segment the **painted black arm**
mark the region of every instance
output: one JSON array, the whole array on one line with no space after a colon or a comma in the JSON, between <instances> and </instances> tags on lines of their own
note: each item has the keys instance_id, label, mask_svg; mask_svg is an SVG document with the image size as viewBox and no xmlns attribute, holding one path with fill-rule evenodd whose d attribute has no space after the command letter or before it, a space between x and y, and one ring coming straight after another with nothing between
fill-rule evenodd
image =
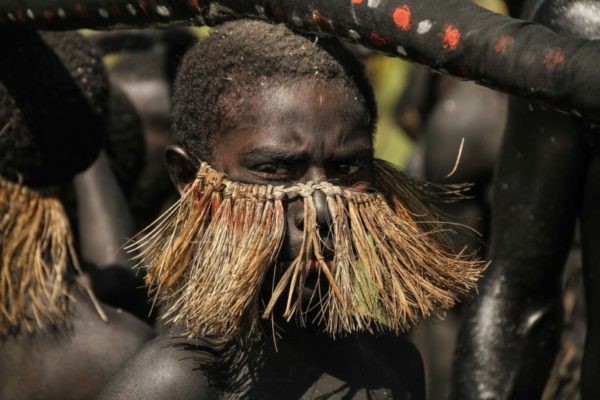
<instances>
[{"instance_id":1,"label":"painted black arm","mask_svg":"<svg viewBox=\"0 0 600 400\"><path fill-rule=\"evenodd\" d=\"M565 37L537 24L505 17L480 8L468 0L320 0L167 0L158 2L151 0L98 0L82 2L74 0L47 1L43 0L0 0L0 27L14 26L47 29L138 27L153 25L192 24L214 24L220 21L247 16L265 18L286 23L295 30L308 33L329 34L356 41L378 50L426 65L436 70L479 82L484 85L527 98L545 101L562 110L594 120L600 120L600 68L600 42Z\"/></svg>"},{"instance_id":2,"label":"painted black arm","mask_svg":"<svg viewBox=\"0 0 600 400\"><path fill-rule=\"evenodd\" d=\"M587 150L577 121L571 117L533 107L525 101L513 98L510 105L506 132L498 164L494 188L491 254L492 262L480 287L480 294L469 308L460 333L453 372L453 400L485 399L540 399L557 351L562 328L562 275L567 254L570 249L587 167Z\"/></svg>"},{"instance_id":3,"label":"painted black arm","mask_svg":"<svg viewBox=\"0 0 600 400\"><path fill-rule=\"evenodd\" d=\"M85 261L91 264L89 272L91 277L94 291L100 300L112 306L122 308L143 319L147 319L150 308L142 278L133 271L130 256L125 253L123 247L127 240L133 236L135 229L126 201L110 168L106 157L102 152L97 161L87 170L75 178L74 185L77 201L79 240L82 256Z\"/></svg>"}]
</instances>

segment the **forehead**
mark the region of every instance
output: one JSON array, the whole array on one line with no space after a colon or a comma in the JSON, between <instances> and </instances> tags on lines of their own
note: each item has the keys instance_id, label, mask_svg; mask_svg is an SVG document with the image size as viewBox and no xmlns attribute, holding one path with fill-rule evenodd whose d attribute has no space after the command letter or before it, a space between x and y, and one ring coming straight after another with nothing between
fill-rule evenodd
<instances>
[{"instance_id":1,"label":"forehead","mask_svg":"<svg viewBox=\"0 0 600 400\"><path fill-rule=\"evenodd\" d=\"M345 147L371 148L372 138L369 110L356 90L349 90L341 80L332 82L322 82L311 80L304 80L291 84L265 85L246 100L237 103L241 109L237 110L235 121L230 128L220 136L220 142L229 146L218 146L221 151L243 151L253 147L270 146L279 148L283 152L299 152L310 153L313 157L325 156L325 153L340 151Z\"/></svg>"}]
</instances>

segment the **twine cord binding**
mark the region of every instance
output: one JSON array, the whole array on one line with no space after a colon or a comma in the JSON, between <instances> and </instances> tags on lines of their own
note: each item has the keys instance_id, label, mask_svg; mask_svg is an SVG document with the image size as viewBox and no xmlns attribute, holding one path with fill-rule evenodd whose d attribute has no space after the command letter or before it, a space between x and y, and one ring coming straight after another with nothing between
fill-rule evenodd
<instances>
[{"instance_id":1,"label":"twine cord binding","mask_svg":"<svg viewBox=\"0 0 600 400\"><path fill-rule=\"evenodd\" d=\"M387 163L375 160L375 185L378 192L364 193L322 182L299 183L290 187L247 184L228 180L225 175L202 163L196 178L173 207L137 236L127 248L135 254L138 266L147 269L146 279L155 300L166 304L166 318L173 323L181 324L189 337L209 336L226 340L248 338L257 333L259 316L272 319L276 303L285 303L283 317L288 320L295 318L304 325L310 308L318 308L316 321L332 336L358 331L378 332L385 329L397 332L404 330L421 318L451 307L474 288L484 266L464 251L452 252L443 227L428 205L426 199L438 194L428 186L414 181ZM299 254L278 279L265 306L261 309L259 296L267 273L276 260L285 235L285 212L283 202L288 195L301 195L304 205L303 241ZM312 194L316 189L323 192L332 221L333 259L325 260ZM304 305L302 295L310 265L316 261L329 289L316 288L312 299ZM461 190L455 187L440 195L451 199Z\"/></svg>"}]
</instances>

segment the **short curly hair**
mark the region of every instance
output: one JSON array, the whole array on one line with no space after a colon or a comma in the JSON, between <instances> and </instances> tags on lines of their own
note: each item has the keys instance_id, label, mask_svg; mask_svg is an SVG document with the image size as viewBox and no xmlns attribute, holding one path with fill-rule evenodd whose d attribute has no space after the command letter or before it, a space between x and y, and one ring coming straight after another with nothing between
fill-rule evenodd
<instances>
[{"instance_id":1,"label":"short curly hair","mask_svg":"<svg viewBox=\"0 0 600 400\"><path fill-rule=\"evenodd\" d=\"M223 99L234 94L249 96L260 87L260 81L272 84L293 83L306 78L326 82L339 81L344 89L356 96L366 107L368 113L365 124L373 133L376 117L376 108L372 90L365 76L360 62L335 39L311 38L297 35L282 24L275 25L257 20L239 20L220 25L205 39L200 41L186 53L177 74L173 101L173 126L176 142L181 145L199 160L211 161L214 138L229 123Z\"/></svg>"},{"instance_id":2,"label":"short curly hair","mask_svg":"<svg viewBox=\"0 0 600 400\"><path fill-rule=\"evenodd\" d=\"M88 41L79 34L72 32L58 32L10 31L2 32L0 40L4 59L0 66L0 175L9 180L21 180L29 186L40 187L64 183L89 166L96 158L103 143L105 114L108 96L108 83L101 60Z\"/></svg>"}]
</instances>

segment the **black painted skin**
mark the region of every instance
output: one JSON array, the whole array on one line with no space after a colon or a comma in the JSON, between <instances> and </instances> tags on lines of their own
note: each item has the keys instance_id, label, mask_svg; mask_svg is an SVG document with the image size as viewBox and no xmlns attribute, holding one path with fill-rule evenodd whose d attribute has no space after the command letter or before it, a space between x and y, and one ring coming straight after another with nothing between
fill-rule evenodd
<instances>
[{"instance_id":1,"label":"black painted skin","mask_svg":"<svg viewBox=\"0 0 600 400\"><path fill-rule=\"evenodd\" d=\"M126 200L110 168L107 156L102 152L92 166L74 178L74 186L77 203L79 243L82 260L88 265L86 271L90 276L94 292L99 300L114 307L121 308L143 320L147 320L150 312L150 307L142 277L133 270L133 263L124 249L127 240L135 235L134 223L130 214Z\"/></svg>"},{"instance_id":2,"label":"black painted skin","mask_svg":"<svg viewBox=\"0 0 600 400\"><path fill-rule=\"evenodd\" d=\"M582 120L547 110L517 98L511 98L507 127L495 178L491 254L492 263L481 285L480 295L470 309L460 334L453 378L453 399L535 399L541 396L558 348L562 327L562 295L561 280L566 260L573 238L576 220L580 219L588 330L582 370L581 393L584 400L600 399L600 386L597 381L600 362L600 231L600 149L598 145L598 131ZM550 0L545 2L535 1L525 5L535 13L527 16L563 34L600 38L600 20L582 17L581 13L574 12L581 3L600 7L600 1L584 2L572 0Z\"/></svg>"},{"instance_id":3,"label":"black painted skin","mask_svg":"<svg viewBox=\"0 0 600 400\"><path fill-rule=\"evenodd\" d=\"M258 353L264 364L257 370L256 379L234 386L233 390L219 384L211 385L205 375L211 362L221 360L212 345L200 339L195 342L177 338L177 331L166 333L149 344L125 366L105 390L101 399L208 399L225 398L278 399L425 399L422 359L415 347L401 336L387 334L379 336L357 334L335 340L324 334L319 326L309 322L306 327L276 319L281 335L275 351L269 321L265 321L265 339L260 343ZM328 180L347 186L356 186L372 183L372 137L365 123L365 105L336 84L326 84L303 80L295 84L267 87L247 99L240 107L241 112L235 123L215 140L212 163L218 169L226 172L232 179L251 183L272 184ZM297 198L286 203L287 236L278 260L284 263L298 254L302 238L303 209L301 199ZM193 180L197 166L185 149L184 145L172 148L167 155L167 162L173 179L180 191ZM322 229L329 229L330 220L324 200L314 196L318 222ZM250 363L241 363L241 368L248 367Z\"/></svg>"}]
</instances>

